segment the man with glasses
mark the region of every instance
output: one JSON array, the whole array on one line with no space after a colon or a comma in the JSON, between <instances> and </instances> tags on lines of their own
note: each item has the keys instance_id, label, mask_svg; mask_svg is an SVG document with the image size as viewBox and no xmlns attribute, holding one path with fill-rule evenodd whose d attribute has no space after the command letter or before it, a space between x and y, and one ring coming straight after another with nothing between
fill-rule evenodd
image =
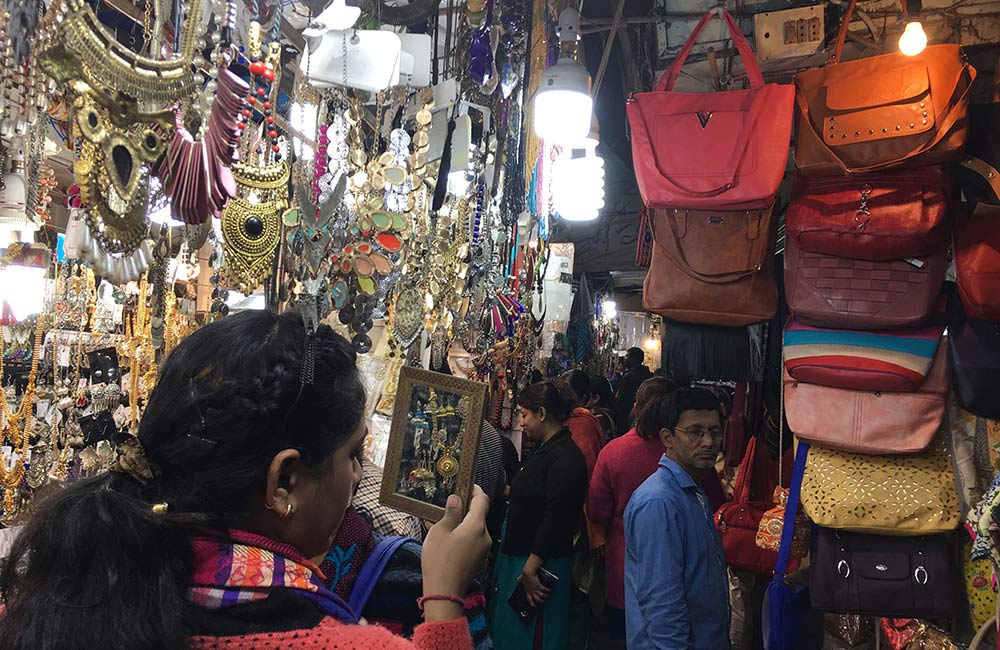
<instances>
[{"instance_id":1,"label":"man with glasses","mask_svg":"<svg viewBox=\"0 0 1000 650\"><path fill-rule=\"evenodd\" d=\"M714 465L724 439L719 401L707 390L682 388L673 392L662 401L659 410L659 437L666 450L657 469L634 493L624 513L626 545L625 574L626 623L629 650L729 650L730 615L727 570L721 539L716 529L707 497L699 485L703 473Z\"/></svg>"}]
</instances>

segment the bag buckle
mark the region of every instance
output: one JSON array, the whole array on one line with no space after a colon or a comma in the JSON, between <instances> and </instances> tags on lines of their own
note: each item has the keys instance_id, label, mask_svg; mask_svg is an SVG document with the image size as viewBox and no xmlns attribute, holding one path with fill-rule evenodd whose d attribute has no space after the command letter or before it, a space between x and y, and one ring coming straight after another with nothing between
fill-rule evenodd
<instances>
[{"instance_id":1,"label":"bag buckle","mask_svg":"<svg viewBox=\"0 0 1000 650\"><path fill-rule=\"evenodd\" d=\"M870 209L868 204L870 195L873 189L872 185L865 183L860 190L861 196L859 206L855 216L856 230L860 231L864 230L870 218L871 214Z\"/></svg>"},{"instance_id":2,"label":"bag buckle","mask_svg":"<svg viewBox=\"0 0 1000 650\"><path fill-rule=\"evenodd\" d=\"M847 561L842 559L838 562L837 567L837 572L842 578L846 579L851 575L851 570L850 566Z\"/></svg>"},{"instance_id":3,"label":"bag buckle","mask_svg":"<svg viewBox=\"0 0 1000 650\"><path fill-rule=\"evenodd\" d=\"M929 579L929 575L927 571L922 564L915 569L914 574L914 578L917 583L921 585L926 585Z\"/></svg>"}]
</instances>

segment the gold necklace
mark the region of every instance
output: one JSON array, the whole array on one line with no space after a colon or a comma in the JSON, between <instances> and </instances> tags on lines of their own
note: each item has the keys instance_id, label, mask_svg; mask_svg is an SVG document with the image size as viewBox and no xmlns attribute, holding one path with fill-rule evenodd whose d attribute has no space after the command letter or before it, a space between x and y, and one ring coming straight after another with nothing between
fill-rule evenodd
<instances>
[{"instance_id":1,"label":"gold necklace","mask_svg":"<svg viewBox=\"0 0 1000 650\"><path fill-rule=\"evenodd\" d=\"M19 410L22 429L17 435L9 430L9 420L5 420L4 434L11 439L11 452L12 464L10 469L0 457L0 486L4 487L3 507L5 519L12 517L15 509L16 490L23 479L26 471L27 454L32 416L33 399L35 395L38 370L38 359L40 355L44 323L44 316L40 314L37 318L34 342L32 353L32 362L28 381ZM2 349L0 349L0 376L2 376ZM5 415L9 414L4 397L4 403Z\"/></svg>"},{"instance_id":2,"label":"gold necklace","mask_svg":"<svg viewBox=\"0 0 1000 650\"><path fill-rule=\"evenodd\" d=\"M76 73L93 86L104 86L125 94L143 104L161 106L169 105L192 92L195 83L191 67L201 36L197 28L201 22L202 3L190 3L188 17L184 24L179 56L166 61L140 56L119 42L103 26L85 0L65 0L46 12L54 18L43 25L41 43L46 51L41 55L43 67L47 56L70 57L77 59Z\"/></svg>"},{"instance_id":3,"label":"gold necklace","mask_svg":"<svg viewBox=\"0 0 1000 650\"><path fill-rule=\"evenodd\" d=\"M56 458L53 476L59 480L64 480L68 475L67 467L71 442L68 429L71 416L74 420L79 416L74 398L74 403L67 409L66 420L63 424L64 435L60 436L59 428L53 424L51 441L52 455ZM78 332L76 361L69 387L72 393L79 389L83 350L83 337L85 326L85 321L81 319ZM58 446L62 437L62 449Z\"/></svg>"}]
</instances>

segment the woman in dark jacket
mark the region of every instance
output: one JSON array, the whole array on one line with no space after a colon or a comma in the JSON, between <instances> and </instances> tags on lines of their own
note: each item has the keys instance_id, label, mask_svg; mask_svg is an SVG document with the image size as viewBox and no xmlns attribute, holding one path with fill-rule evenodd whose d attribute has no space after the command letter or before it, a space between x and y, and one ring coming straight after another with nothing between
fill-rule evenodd
<instances>
[{"instance_id":1,"label":"woman in dark jacket","mask_svg":"<svg viewBox=\"0 0 1000 650\"><path fill-rule=\"evenodd\" d=\"M524 435L540 444L512 484L505 533L495 575L495 591L491 606L491 633L497 650L563 650L568 639L572 569L573 536L580 523L580 514L587 487L587 467L583 456L564 424L576 402L575 394L564 384L546 380L528 387L519 396L518 404ZM519 583L523 585L528 600L539 611L530 623L524 624L507 601ZM558 583L551 589L542 584L538 572L542 568L558 577ZM541 644L535 645L536 628L543 620Z\"/></svg>"}]
</instances>

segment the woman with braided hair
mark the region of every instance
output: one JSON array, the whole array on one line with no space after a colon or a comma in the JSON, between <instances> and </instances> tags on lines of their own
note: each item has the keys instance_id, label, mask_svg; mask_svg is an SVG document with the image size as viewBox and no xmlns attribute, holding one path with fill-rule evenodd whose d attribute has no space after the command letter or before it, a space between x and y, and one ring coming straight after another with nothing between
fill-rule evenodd
<instances>
[{"instance_id":1,"label":"woman with braided hair","mask_svg":"<svg viewBox=\"0 0 1000 650\"><path fill-rule=\"evenodd\" d=\"M465 518L458 497L449 499L444 519L429 532L422 555L425 623L416 629L412 643L377 627L359 627L350 606L324 586L322 573L308 558L321 557L332 544L360 475L359 451L365 437L364 390L350 343L324 325L308 334L301 315L248 311L213 323L189 336L167 358L141 421L137 439L124 446L117 471L60 488L43 501L16 541L0 575L0 595L6 610L0 618L0 650L147 649L307 648L452 650L472 647L460 597L484 562L490 542L485 526L487 498L478 491Z\"/></svg>"}]
</instances>

